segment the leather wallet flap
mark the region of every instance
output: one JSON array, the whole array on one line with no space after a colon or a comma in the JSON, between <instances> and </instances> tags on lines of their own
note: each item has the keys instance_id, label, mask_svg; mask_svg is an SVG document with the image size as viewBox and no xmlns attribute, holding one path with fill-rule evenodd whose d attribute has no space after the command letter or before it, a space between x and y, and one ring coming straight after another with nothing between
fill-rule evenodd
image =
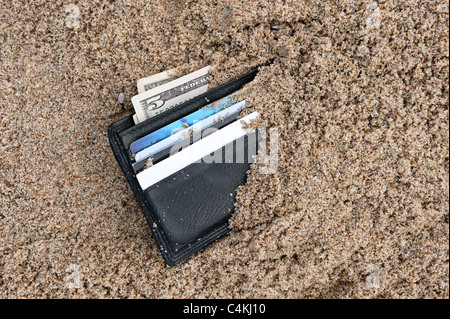
<instances>
[{"instance_id":1,"label":"leather wallet flap","mask_svg":"<svg viewBox=\"0 0 450 319\"><path fill-rule=\"evenodd\" d=\"M239 151L240 140L236 141L217 151L207 159L203 159L200 163L195 163L143 191L150 205L156 221L172 251L175 252L195 244L199 239L215 228L227 223L228 219L234 211L234 204L237 187L244 183L251 163L256 152L256 148L247 141L256 141L256 138L245 136L242 140L242 157ZM227 148L232 148L233 158L227 161ZM219 162L208 163L213 158Z\"/></svg>"}]
</instances>

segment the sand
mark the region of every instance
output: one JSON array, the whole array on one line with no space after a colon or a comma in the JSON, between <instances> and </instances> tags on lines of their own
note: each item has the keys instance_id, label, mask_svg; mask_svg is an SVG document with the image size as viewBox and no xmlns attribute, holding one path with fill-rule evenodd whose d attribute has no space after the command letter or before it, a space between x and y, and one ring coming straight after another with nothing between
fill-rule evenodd
<instances>
[{"instance_id":1,"label":"sand","mask_svg":"<svg viewBox=\"0 0 450 319\"><path fill-rule=\"evenodd\" d=\"M448 132L449 72L449 10L447 1L301 1L134 1L1 1L0 12L0 298L416 298L449 298L449 145ZM176 267L168 267L163 260L133 194L111 152L107 137L107 126L134 111L129 98L137 93L136 80L177 66L183 74L211 64L219 65L213 74L212 87L229 80L274 57L274 64L263 68L251 86L255 89L248 97L251 110L261 111L260 127L275 128L279 135L278 162L272 174L263 171L263 156L252 166L247 184L239 188L231 233ZM124 106L117 101L121 92L125 94Z\"/></svg>"}]
</instances>

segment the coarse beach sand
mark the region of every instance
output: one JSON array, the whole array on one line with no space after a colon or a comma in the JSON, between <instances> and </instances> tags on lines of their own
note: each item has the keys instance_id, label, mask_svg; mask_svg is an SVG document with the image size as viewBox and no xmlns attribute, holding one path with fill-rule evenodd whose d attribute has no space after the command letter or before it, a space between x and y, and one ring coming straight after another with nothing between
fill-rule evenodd
<instances>
[{"instance_id":1,"label":"coarse beach sand","mask_svg":"<svg viewBox=\"0 0 450 319\"><path fill-rule=\"evenodd\" d=\"M0 298L404 298L449 298L449 9L447 1L175 1L124 0L96 1L0 0ZM108 125L134 112L129 98L137 93L136 80L175 67L185 74L208 65L218 65L213 72L212 87L225 82L272 58L274 64L261 68L247 99L251 109L261 112L260 126L277 130L279 138L278 161L270 174L261 170L262 160L253 165L246 184L238 189L236 210L229 223L233 231L176 267L166 266L141 210L112 153L107 138ZM117 103L121 92L125 93L125 105Z\"/></svg>"}]
</instances>

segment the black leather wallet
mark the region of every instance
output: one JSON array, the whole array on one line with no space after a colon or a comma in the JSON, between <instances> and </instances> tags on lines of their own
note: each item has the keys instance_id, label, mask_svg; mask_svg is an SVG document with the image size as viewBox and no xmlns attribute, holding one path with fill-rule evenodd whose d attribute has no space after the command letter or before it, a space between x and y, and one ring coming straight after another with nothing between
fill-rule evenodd
<instances>
[{"instance_id":1,"label":"black leather wallet","mask_svg":"<svg viewBox=\"0 0 450 319\"><path fill-rule=\"evenodd\" d=\"M245 84L253 80L260 68L256 68L247 73L161 114L135 125L131 115L110 125L108 132L110 144L115 157L130 185L142 209L164 259L168 265L173 266L181 262L225 234L229 231L228 220L234 210L235 195L237 187L245 182L250 163L251 155L256 154L257 148L248 145L257 132L243 137L241 141L235 141L223 148L234 147L234 155L246 161L238 163L226 163L224 156L226 152L222 150L223 158L222 162L207 163L203 161L194 163L144 190L140 187L132 166L133 162L129 149L130 143L170 123L199 109L211 102L222 98L239 89ZM244 149L235 146L240 143L244 143ZM243 151L246 154L236 154Z\"/></svg>"}]
</instances>

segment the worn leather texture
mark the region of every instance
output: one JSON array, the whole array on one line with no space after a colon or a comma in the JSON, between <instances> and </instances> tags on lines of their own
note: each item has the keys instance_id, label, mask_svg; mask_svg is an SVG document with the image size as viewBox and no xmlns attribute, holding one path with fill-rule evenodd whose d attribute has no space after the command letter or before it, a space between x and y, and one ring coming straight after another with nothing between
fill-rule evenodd
<instances>
[{"instance_id":1,"label":"worn leather texture","mask_svg":"<svg viewBox=\"0 0 450 319\"><path fill-rule=\"evenodd\" d=\"M250 163L249 158L256 153L256 149L248 146L247 141L250 139L246 136L242 138L245 152L242 157L246 161L242 163L236 163L236 157L231 163L227 163L225 156L227 147L235 147L239 142L233 142L218 151L222 159L216 163L209 163L213 157L208 157L206 164L204 159L199 163L195 163L145 190L145 195L151 207L160 229L167 239L172 251L177 252L187 249L191 246L196 244L199 238L207 237L209 232L222 226L226 226L228 219L234 211L234 204L237 187L245 182Z\"/></svg>"},{"instance_id":2,"label":"worn leather texture","mask_svg":"<svg viewBox=\"0 0 450 319\"><path fill-rule=\"evenodd\" d=\"M141 207L163 257L168 265L173 266L178 264L220 237L224 235L229 231L228 220L234 210L235 193L238 186L244 183L250 166L249 160L256 151L256 147L248 147L247 142L254 139L244 136L243 141L245 145L244 163L226 163L225 155L231 144L222 148L222 160L217 163L211 163L211 156L204 159L199 163L195 163L159 182L146 190L142 190L136 178L128 148L131 142L155 130L204 106L210 101L217 100L239 89L245 84L251 81L256 75L258 67L251 71L227 83L209 91L162 114L135 125L131 115L110 125L108 132L109 139L114 155L138 201ZM234 141L232 147L237 147Z\"/></svg>"}]
</instances>

